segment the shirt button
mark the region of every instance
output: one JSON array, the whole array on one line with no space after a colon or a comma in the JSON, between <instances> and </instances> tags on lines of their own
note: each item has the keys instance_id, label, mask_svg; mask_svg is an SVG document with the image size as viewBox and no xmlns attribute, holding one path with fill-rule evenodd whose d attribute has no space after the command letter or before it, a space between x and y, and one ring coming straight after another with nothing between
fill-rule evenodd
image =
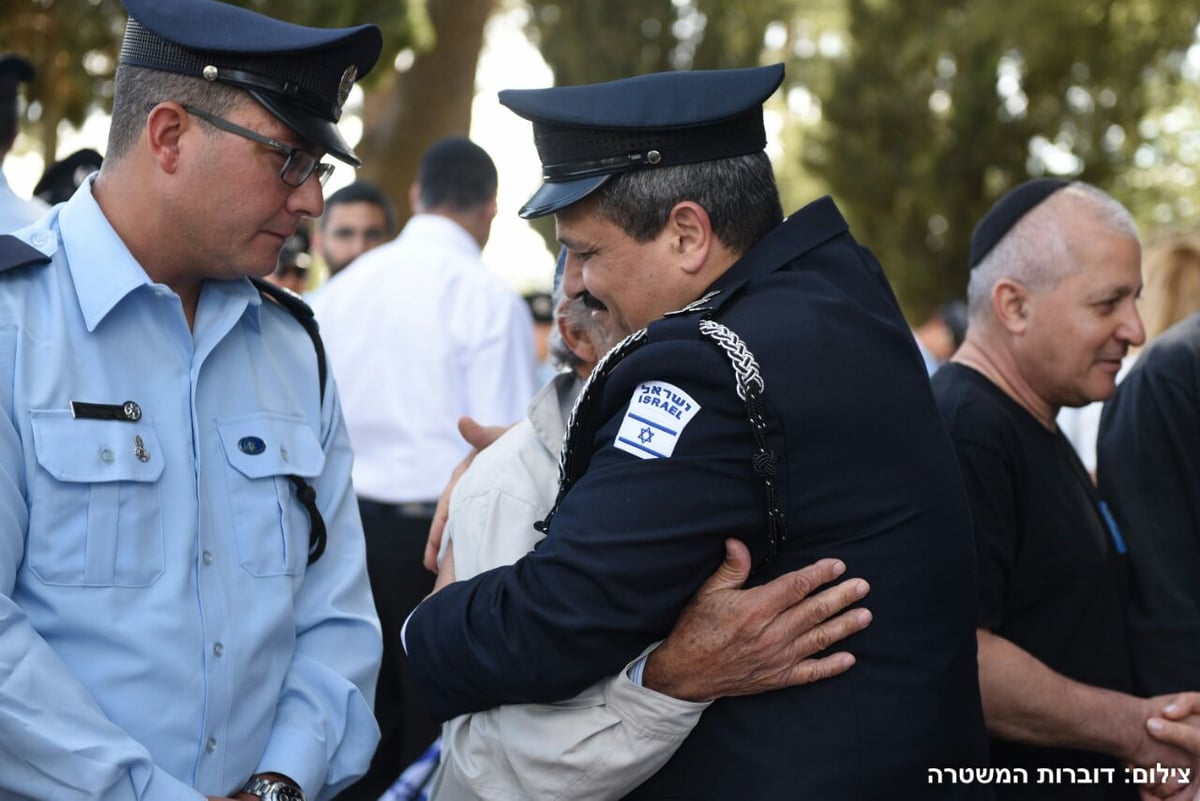
<instances>
[{"instance_id":1,"label":"shirt button","mask_svg":"<svg viewBox=\"0 0 1200 801\"><path fill-rule=\"evenodd\" d=\"M214 559L213 555L211 551L206 550L202 552L202 560L203 564L207 566L212 564Z\"/></svg>"},{"instance_id":2,"label":"shirt button","mask_svg":"<svg viewBox=\"0 0 1200 801\"><path fill-rule=\"evenodd\" d=\"M103 462L110 463L114 461L114 454L112 450L107 448L105 448L100 451L100 457Z\"/></svg>"},{"instance_id":3,"label":"shirt button","mask_svg":"<svg viewBox=\"0 0 1200 801\"><path fill-rule=\"evenodd\" d=\"M218 642L213 645L212 651L214 655L218 657L221 657L223 653L223 643Z\"/></svg>"},{"instance_id":4,"label":"shirt button","mask_svg":"<svg viewBox=\"0 0 1200 801\"><path fill-rule=\"evenodd\" d=\"M210 737L206 740L204 748L206 752L210 754L214 753L217 746L217 742L214 738Z\"/></svg>"}]
</instances>

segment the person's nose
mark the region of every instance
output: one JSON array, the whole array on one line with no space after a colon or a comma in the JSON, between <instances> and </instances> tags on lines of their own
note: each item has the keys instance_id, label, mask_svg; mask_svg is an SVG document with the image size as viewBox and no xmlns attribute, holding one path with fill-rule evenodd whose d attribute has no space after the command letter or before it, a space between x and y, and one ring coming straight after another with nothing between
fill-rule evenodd
<instances>
[{"instance_id":1,"label":"person's nose","mask_svg":"<svg viewBox=\"0 0 1200 801\"><path fill-rule=\"evenodd\" d=\"M563 288L564 296L568 298L575 298L582 294L585 289L583 278L582 260L568 250L563 275Z\"/></svg>"},{"instance_id":2,"label":"person's nose","mask_svg":"<svg viewBox=\"0 0 1200 801\"><path fill-rule=\"evenodd\" d=\"M1130 346L1135 347L1142 345L1146 339L1144 325L1137 310L1136 303L1130 302L1127 307L1116 333L1117 338Z\"/></svg>"},{"instance_id":3,"label":"person's nose","mask_svg":"<svg viewBox=\"0 0 1200 801\"><path fill-rule=\"evenodd\" d=\"M308 217L320 217L323 212L324 204L323 187L315 171L300 186L293 189L289 195L288 204L289 210Z\"/></svg>"}]
</instances>

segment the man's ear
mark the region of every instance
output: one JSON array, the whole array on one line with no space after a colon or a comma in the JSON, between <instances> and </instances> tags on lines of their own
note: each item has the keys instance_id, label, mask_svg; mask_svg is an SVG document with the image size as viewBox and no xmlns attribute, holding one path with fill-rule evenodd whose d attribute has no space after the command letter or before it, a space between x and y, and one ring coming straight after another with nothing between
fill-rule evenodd
<instances>
[{"instance_id":1,"label":"man's ear","mask_svg":"<svg viewBox=\"0 0 1200 801\"><path fill-rule=\"evenodd\" d=\"M555 322L566 346L586 364L594 364L598 358L597 350L590 337L584 335L583 331L571 327L564 316L555 313Z\"/></svg>"},{"instance_id":2,"label":"man's ear","mask_svg":"<svg viewBox=\"0 0 1200 801\"><path fill-rule=\"evenodd\" d=\"M667 243L672 255L677 257L681 268L687 273L693 275L699 273L706 263L714 241L711 221L707 212L703 207L692 201L682 201L672 208L668 216L666 228L669 238Z\"/></svg>"},{"instance_id":3,"label":"man's ear","mask_svg":"<svg viewBox=\"0 0 1200 801\"><path fill-rule=\"evenodd\" d=\"M409 186L408 196L410 208L413 214L424 213L420 199L420 187L418 183L414 182Z\"/></svg>"},{"instance_id":4,"label":"man's ear","mask_svg":"<svg viewBox=\"0 0 1200 801\"><path fill-rule=\"evenodd\" d=\"M997 321L1012 334L1023 334L1028 326L1029 305L1031 293L1025 285L1013 279L1006 278L997 281L992 290L992 299L993 313Z\"/></svg>"},{"instance_id":5,"label":"man's ear","mask_svg":"<svg viewBox=\"0 0 1200 801\"><path fill-rule=\"evenodd\" d=\"M183 134L193 123L192 119L177 103L161 103L150 112L147 118L145 133L148 147L160 170L169 174L174 173L178 167L181 151L181 142Z\"/></svg>"}]
</instances>

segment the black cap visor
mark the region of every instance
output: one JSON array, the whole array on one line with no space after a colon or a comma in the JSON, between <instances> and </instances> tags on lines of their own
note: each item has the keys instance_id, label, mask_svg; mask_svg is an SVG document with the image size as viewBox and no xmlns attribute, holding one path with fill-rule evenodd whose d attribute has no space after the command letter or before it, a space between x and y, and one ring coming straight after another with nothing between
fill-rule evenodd
<instances>
[{"instance_id":1,"label":"black cap visor","mask_svg":"<svg viewBox=\"0 0 1200 801\"><path fill-rule=\"evenodd\" d=\"M312 145L322 148L333 157L354 167L362 166L360 160L341 134L336 124L330 120L319 117L297 106L281 100L277 95L252 89L247 89L248 93L270 112Z\"/></svg>"},{"instance_id":2,"label":"black cap visor","mask_svg":"<svg viewBox=\"0 0 1200 801\"><path fill-rule=\"evenodd\" d=\"M532 219L548 215L574 204L589 195L611 178L611 173L557 182L545 182L519 211L519 216L524 219Z\"/></svg>"}]
</instances>

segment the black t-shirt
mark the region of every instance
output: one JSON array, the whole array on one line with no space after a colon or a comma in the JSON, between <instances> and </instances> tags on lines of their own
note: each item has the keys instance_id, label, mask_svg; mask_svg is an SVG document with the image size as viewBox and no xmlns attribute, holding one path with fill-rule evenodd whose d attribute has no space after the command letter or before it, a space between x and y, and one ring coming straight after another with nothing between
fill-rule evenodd
<instances>
[{"instance_id":1,"label":"black t-shirt","mask_svg":"<svg viewBox=\"0 0 1200 801\"><path fill-rule=\"evenodd\" d=\"M1061 432L1050 432L978 371L952 363L941 368L932 379L934 395L955 444L970 502L976 541L979 595L978 626L1014 643L1062 675L1085 684L1131 693L1132 689L1126 622L1127 586L1125 559L1099 508L1099 499L1076 453ZM993 738L991 742L992 766L1027 769L1030 784L996 786L998 798L1100 799L1137 797L1124 783L1124 769L1109 757L1070 750L1032 747ZM1036 784L1037 768L1076 768L1114 768L1117 784Z\"/></svg>"}]
</instances>

